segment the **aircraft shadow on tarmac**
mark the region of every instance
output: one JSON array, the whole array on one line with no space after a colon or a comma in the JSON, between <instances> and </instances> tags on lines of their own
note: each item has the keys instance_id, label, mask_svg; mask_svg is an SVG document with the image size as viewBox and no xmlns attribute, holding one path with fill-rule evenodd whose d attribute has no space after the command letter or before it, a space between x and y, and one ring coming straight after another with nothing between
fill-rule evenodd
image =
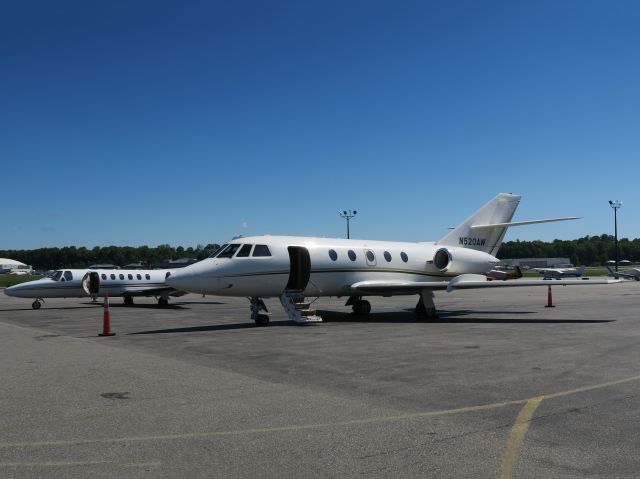
<instances>
[{"instance_id":1,"label":"aircraft shadow on tarmac","mask_svg":"<svg viewBox=\"0 0 640 479\"><path fill-rule=\"evenodd\" d=\"M373 313L366 317L358 316L348 312L322 311L318 310L318 314L323 318L323 322L350 323L419 323L500 324L575 324L606 323L616 321L605 319L598 320L588 319L535 319L503 318L477 318L467 316L474 314L500 314L523 315L534 314L536 311L480 311L464 310L454 311L440 310L438 319L418 319L413 311L392 312L384 313ZM186 327L134 332L129 334L134 335L187 333L224 331L257 328L253 322L237 323ZM269 327L300 327L292 321L286 320L270 321Z\"/></svg>"},{"instance_id":2,"label":"aircraft shadow on tarmac","mask_svg":"<svg viewBox=\"0 0 640 479\"><path fill-rule=\"evenodd\" d=\"M522 315L536 314L536 311L499 311L477 310L438 310L438 317L429 319L416 317L413 309L406 309L402 312L373 313L368 316L358 316L348 313L329 311L318 311L324 322L349 322L372 323L457 323L466 324L470 323L483 324L525 324L597 323L603 323L615 321L606 319L533 319L516 317ZM468 316L477 314L498 315L513 315L509 317L495 318L490 317L486 318L472 317Z\"/></svg>"},{"instance_id":3,"label":"aircraft shadow on tarmac","mask_svg":"<svg viewBox=\"0 0 640 479\"><path fill-rule=\"evenodd\" d=\"M90 306L80 306L58 307L49 307L45 306L38 312L43 312L47 310L64 310L87 309L92 309L96 307L94 304ZM0 309L0 312L6 312L27 311L37 311L30 307L26 307L24 308Z\"/></svg>"},{"instance_id":4,"label":"aircraft shadow on tarmac","mask_svg":"<svg viewBox=\"0 0 640 479\"><path fill-rule=\"evenodd\" d=\"M155 303L144 303L128 305L119 302L115 302L110 301L109 308L121 308L134 309L138 308L145 309L172 310L181 310L190 309L189 305L195 304L204 305L222 305L227 304L222 302L195 302L191 301L187 302L181 302L171 303L166 306L160 306ZM45 303L40 311L53 310L67 310L84 309L103 308L103 302L93 303L89 302L82 305L76 305L60 307L48 307ZM10 308L6 309L0 308L0 312L34 311L32 307L19 308Z\"/></svg>"},{"instance_id":5,"label":"aircraft shadow on tarmac","mask_svg":"<svg viewBox=\"0 0 640 479\"><path fill-rule=\"evenodd\" d=\"M158 330L144 331L129 333L131 335L162 334L187 333L200 332L209 332L244 329L252 329L259 328L252 322L246 322L242 323L237 323L216 325L198 326L178 328L173 328ZM288 326L290 327L295 325L292 321L286 320L280 321L271 321L268 327Z\"/></svg>"}]
</instances>

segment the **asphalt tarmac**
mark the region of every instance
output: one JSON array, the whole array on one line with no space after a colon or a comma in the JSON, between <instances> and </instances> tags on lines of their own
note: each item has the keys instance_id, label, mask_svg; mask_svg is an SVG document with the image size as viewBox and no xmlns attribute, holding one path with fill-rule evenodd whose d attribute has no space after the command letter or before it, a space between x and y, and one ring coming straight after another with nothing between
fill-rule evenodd
<instances>
[{"instance_id":1,"label":"asphalt tarmac","mask_svg":"<svg viewBox=\"0 0 640 479\"><path fill-rule=\"evenodd\" d=\"M325 321L320 325L298 326L287 319L277 299L266 300L272 314L270 327L256 327L250 319L247 299L189 295L172 300L168 308L159 308L153 299L136 299L136 305L126 308L118 298L111 301L112 337L101 337L103 309L83 299L47 300L41 310L31 310L31 300L0 296L0 478L117 478L303 477L640 478L640 281L613 285L552 288L555 308L547 308L547 289L534 287L435 293L440 318L427 322L416 321L413 310L418 297L371 298L372 313L366 320L354 317L342 299L322 298L314 304Z\"/></svg>"}]
</instances>

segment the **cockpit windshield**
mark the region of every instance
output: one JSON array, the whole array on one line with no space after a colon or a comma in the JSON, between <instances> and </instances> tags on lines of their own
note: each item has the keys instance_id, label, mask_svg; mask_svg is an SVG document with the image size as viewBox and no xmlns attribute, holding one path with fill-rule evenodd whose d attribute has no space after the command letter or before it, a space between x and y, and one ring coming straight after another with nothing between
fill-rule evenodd
<instances>
[{"instance_id":1,"label":"cockpit windshield","mask_svg":"<svg viewBox=\"0 0 640 479\"><path fill-rule=\"evenodd\" d=\"M241 246L240 244L230 244L216 256L218 257L216 258L231 258Z\"/></svg>"},{"instance_id":2,"label":"cockpit windshield","mask_svg":"<svg viewBox=\"0 0 640 479\"><path fill-rule=\"evenodd\" d=\"M224 244L218 248L211 254L210 254L208 258L213 258L226 248L228 245L229 244Z\"/></svg>"},{"instance_id":3,"label":"cockpit windshield","mask_svg":"<svg viewBox=\"0 0 640 479\"><path fill-rule=\"evenodd\" d=\"M51 277L51 279L55 281L60 281L61 278L63 274L63 271L57 270Z\"/></svg>"}]
</instances>

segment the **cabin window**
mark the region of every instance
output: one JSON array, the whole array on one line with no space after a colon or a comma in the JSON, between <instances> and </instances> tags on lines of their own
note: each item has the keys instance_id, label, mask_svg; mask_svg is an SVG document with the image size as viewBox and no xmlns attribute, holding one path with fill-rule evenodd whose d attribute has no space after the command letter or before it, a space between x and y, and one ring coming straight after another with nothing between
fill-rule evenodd
<instances>
[{"instance_id":1,"label":"cabin window","mask_svg":"<svg viewBox=\"0 0 640 479\"><path fill-rule=\"evenodd\" d=\"M236 257L249 257L251 250L253 245L249 244L244 244L241 248L236 255Z\"/></svg>"},{"instance_id":2,"label":"cabin window","mask_svg":"<svg viewBox=\"0 0 640 479\"><path fill-rule=\"evenodd\" d=\"M401 252L400 254L402 261L406 263L408 261L408 257L406 253L405 252Z\"/></svg>"},{"instance_id":3,"label":"cabin window","mask_svg":"<svg viewBox=\"0 0 640 479\"><path fill-rule=\"evenodd\" d=\"M387 251L385 251L383 255L384 255L384 257L387 262L391 262L392 256L391 258L391 254Z\"/></svg>"},{"instance_id":4,"label":"cabin window","mask_svg":"<svg viewBox=\"0 0 640 479\"><path fill-rule=\"evenodd\" d=\"M374 253L370 250L367 250L366 253L367 260L370 262L374 262L375 261L375 257Z\"/></svg>"},{"instance_id":5,"label":"cabin window","mask_svg":"<svg viewBox=\"0 0 640 479\"><path fill-rule=\"evenodd\" d=\"M111 280L115 280L116 279L116 275L114 274L110 274L110 276Z\"/></svg>"},{"instance_id":6,"label":"cabin window","mask_svg":"<svg viewBox=\"0 0 640 479\"><path fill-rule=\"evenodd\" d=\"M103 273L104 274L101 274L102 281L103 280L107 280L107 275Z\"/></svg>"},{"instance_id":7,"label":"cabin window","mask_svg":"<svg viewBox=\"0 0 640 479\"><path fill-rule=\"evenodd\" d=\"M216 249L213 253L209 255L209 258L213 258L217 255L229 245L227 244L223 244L223 245Z\"/></svg>"},{"instance_id":8,"label":"cabin window","mask_svg":"<svg viewBox=\"0 0 640 479\"><path fill-rule=\"evenodd\" d=\"M167 273L166 271L165 278L165 279L169 277L171 274L171 273L169 270Z\"/></svg>"},{"instance_id":9,"label":"cabin window","mask_svg":"<svg viewBox=\"0 0 640 479\"><path fill-rule=\"evenodd\" d=\"M231 258L241 246L240 244L230 244L216 257L219 258Z\"/></svg>"},{"instance_id":10,"label":"cabin window","mask_svg":"<svg viewBox=\"0 0 640 479\"><path fill-rule=\"evenodd\" d=\"M328 253L332 261L336 261L338 256L335 250L331 249L330 249Z\"/></svg>"},{"instance_id":11,"label":"cabin window","mask_svg":"<svg viewBox=\"0 0 640 479\"><path fill-rule=\"evenodd\" d=\"M356 253L352 250L348 250L348 256L351 261L355 261L356 259Z\"/></svg>"},{"instance_id":12,"label":"cabin window","mask_svg":"<svg viewBox=\"0 0 640 479\"><path fill-rule=\"evenodd\" d=\"M141 280L142 278L141 274L137 274L136 276L138 280Z\"/></svg>"},{"instance_id":13,"label":"cabin window","mask_svg":"<svg viewBox=\"0 0 640 479\"><path fill-rule=\"evenodd\" d=\"M119 278L120 280L124 280L125 276L124 278L124 274L120 273L122 274L119 274Z\"/></svg>"},{"instance_id":14,"label":"cabin window","mask_svg":"<svg viewBox=\"0 0 640 479\"><path fill-rule=\"evenodd\" d=\"M133 280L133 276L132 274L128 274L128 278L129 280Z\"/></svg>"},{"instance_id":15,"label":"cabin window","mask_svg":"<svg viewBox=\"0 0 640 479\"><path fill-rule=\"evenodd\" d=\"M149 274L145 274L145 278L146 280L150 280L150 276Z\"/></svg>"},{"instance_id":16,"label":"cabin window","mask_svg":"<svg viewBox=\"0 0 640 479\"><path fill-rule=\"evenodd\" d=\"M64 274L64 278L66 281L70 281L73 280L73 276L71 272L72 271L65 271Z\"/></svg>"},{"instance_id":17,"label":"cabin window","mask_svg":"<svg viewBox=\"0 0 640 479\"><path fill-rule=\"evenodd\" d=\"M267 245L261 245L257 244L253 252L253 257L266 257L271 256L271 253Z\"/></svg>"}]
</instances>

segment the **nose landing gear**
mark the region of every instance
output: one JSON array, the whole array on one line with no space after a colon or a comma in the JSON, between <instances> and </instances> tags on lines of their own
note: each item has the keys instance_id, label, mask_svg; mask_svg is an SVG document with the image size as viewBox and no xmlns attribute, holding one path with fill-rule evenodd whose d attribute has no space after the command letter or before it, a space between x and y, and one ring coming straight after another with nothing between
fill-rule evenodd
<instances>
[{"instance_id":1,"label":"nose landing gear","mask_svg":"<svg viewBox=\"0 0 640 479\"><path fill-rule=\"evenodd\" d=\"M40 298L37 298L32 304L32 308L35 310L37 310L41 308L41 302L44 302L44 300Z\"/></svg>"},{"instance_id":2,"label":"nose landing gear","mask_svg":"<svg viewBox=\"0 0 640 479\"><path fill-rule=\"evenodd\" d=\"M250 302L251 316L257 326L268 326L270 318L268 314L261 314L261 311L268 313L268 311L264 302L261 298L257 297L249 297Z\"/></svg>"}]
</instances>

